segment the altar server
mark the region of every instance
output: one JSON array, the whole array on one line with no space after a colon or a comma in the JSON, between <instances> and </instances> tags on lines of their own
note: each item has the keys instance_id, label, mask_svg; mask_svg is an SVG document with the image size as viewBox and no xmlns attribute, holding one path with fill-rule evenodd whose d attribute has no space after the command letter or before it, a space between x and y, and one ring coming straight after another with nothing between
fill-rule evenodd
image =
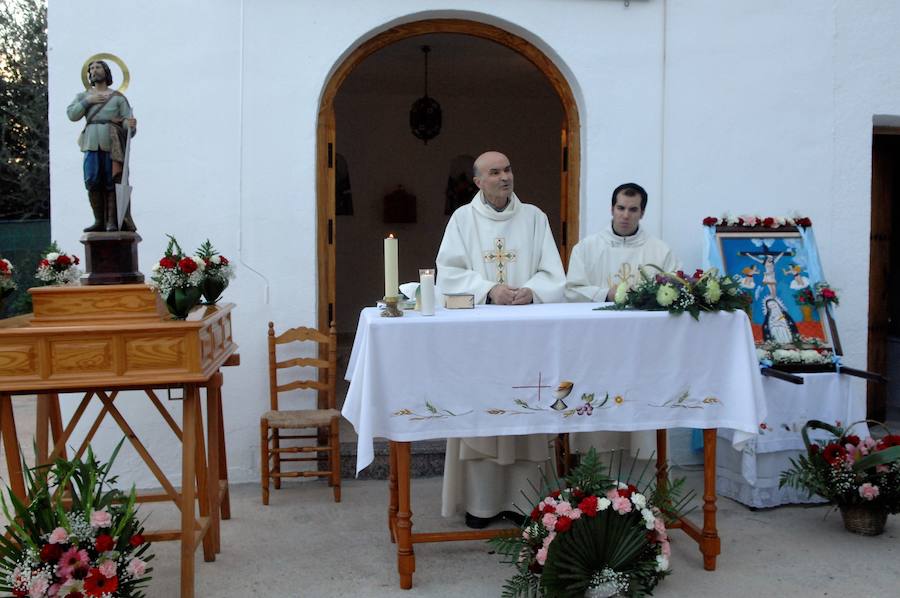
<instances>
[{"instance_id":1,"label":"altar server","mask_svg":"<svg viewBox=\"0 0 900 598\"><path fill-rule=\"evenodd\" d=\"M509 159L500 152L490 151L478 157L474 164L474 181L479 190L469 203L456 210L450 218L436 260L438 285L444 293L472 293L477 304L521 305L563 301L565 276L561 260L546 215L537 207L521 202L513 190L513 172ZM514 513L513 502L522 502L520 490L528 488L528 480L539 481L538 466L547 464L552 455L549 435L448 439L445 463L442 515L450 516L459 510L466 510L466 524L474 528L484 527L493 519Z\"/></svg>"}]
</instances>

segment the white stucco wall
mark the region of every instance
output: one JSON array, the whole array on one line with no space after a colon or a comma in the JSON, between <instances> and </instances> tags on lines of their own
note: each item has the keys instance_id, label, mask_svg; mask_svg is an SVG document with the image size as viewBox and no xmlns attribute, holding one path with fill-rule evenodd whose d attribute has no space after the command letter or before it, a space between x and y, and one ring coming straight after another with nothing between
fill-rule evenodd
<instances>
[{"instance_id":1,"label":"white stucco wall","mask_svg":"<svg viewBox=\"0 0 900 598\"><path fill-rule=\"evenodd\" d=\"M890 0L872 1L863 10L851 0L815 1L740 0L631 1L533 0L458 1L451 3L428 0L300 2L278 0L121 1L112 6L104 0L50 1L49 23L52 231L65 250L80 252L78 238L89 217L74 140L81 126L65 119L65 108L80 87L79 69L88 55L109 51L125 59L133 75L128 94L140 123L133 153L134 216L142 235L141 268L146 273L165 247L165 233L175 234L187 249L211 237L222 252L238 262L238 276L226 296L236 304L234 333L243 359L239 370L225 371L226 431L232 480L255 480L258 457L257 417L266 407L265 322L316 323L315 130L319 97L330 73L356 45L392 24L433 16L472 18L510 29L546 51L569 79L578 100L582 126L581 236L595 231L607 221L609 190L623 180L641 181L652 195L644 225L667 239L688 267L700 264L700 219L728 210L778 215L794 210L813 218L828 279L843 292L838 322L848 363L865 367L871 134L873 115L900 115L898 72L900 5ZM165 470L178 480L178 452L144 401L134 400L126 410L147 416L138 425ZM108 426L99 440L110 447L121 435ZM155 485L148 473L127 473L141 485ZM137 463L123 457L121 470Z\"/></svg>"}]
</instances>

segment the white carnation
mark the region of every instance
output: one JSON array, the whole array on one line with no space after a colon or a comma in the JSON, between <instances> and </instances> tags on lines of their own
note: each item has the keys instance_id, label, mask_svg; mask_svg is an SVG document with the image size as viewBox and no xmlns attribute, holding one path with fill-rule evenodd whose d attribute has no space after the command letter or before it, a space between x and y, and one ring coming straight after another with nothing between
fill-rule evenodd
<instances>
[{"instance_id":1,"label":"white carnation","mask_svg":"<svg viewBox=\"0 0 900 598\"><path fill-rule=\"evenodd\" d=\"M644 509L646 506L646 497L640 493L634 492L631 496L631 500L634 505L640 509Z\"/></svg>"},{"instance_id":2,"label":"white carnation","mask_svg":"<svg viewBox=\"0 0 900 598\"><path fill-rule=\"evenodd\" d=\"M598 499L598 503L597 507L598 511L605 511L611 505L611 501L604 497Z\"/></svg>"}]
</instances>

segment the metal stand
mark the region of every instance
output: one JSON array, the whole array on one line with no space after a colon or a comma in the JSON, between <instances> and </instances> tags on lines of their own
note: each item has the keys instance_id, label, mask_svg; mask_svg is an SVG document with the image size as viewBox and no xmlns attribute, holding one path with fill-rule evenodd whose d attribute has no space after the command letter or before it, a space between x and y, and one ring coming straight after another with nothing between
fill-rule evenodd
<instances>
[{"instance_id":1,"label":"metal stand","mask_svg":"<svg viewBox=\"0 0 900 598\"><path fill-rule=\"evenodd\" d=\"M384 297L383 300L385 305L380 314L383 317L402 317L403 315L402 311L398 307L399 296L394 296L392 297Z\"/></svg>"}]
</instances>

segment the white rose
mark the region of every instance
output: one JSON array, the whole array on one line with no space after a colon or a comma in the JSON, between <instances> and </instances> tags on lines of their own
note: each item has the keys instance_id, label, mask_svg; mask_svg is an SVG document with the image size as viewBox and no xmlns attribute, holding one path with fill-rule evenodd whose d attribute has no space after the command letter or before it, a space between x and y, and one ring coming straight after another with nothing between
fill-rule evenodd
<instances>
[{"instance_id":1,"label":"white rose","mask_svg":"<svg viewBox=\"0 0 900 598\"><path fill-rule=\"evenodd\" d=\"M46 259L51 262L55 261L59 256L60 254L56 252L51 252L47 254Z\"/></svg>"},{"instance_id":2,"label":"white rose","mask_svg":"<svg viewBox=\"0 0 900 598\"><path fill-rule=\"evenodd\" d=\"M219 265L221 262L221 256L217 255L211 257L209 261L214 264Z\"/></svg>"},{"instance_id":3,"label":"white rose","mask_svg":"<svg viewBox=\"0 0 900 598\"><path fill-rule=\"evenodd\" d=\"M817 351L810 349L799 351L800 359L803 363L812 364L823 362L823 356Z\"/></svg>"},{"instance_id":4,"label":"white rose","mask_svg":"<svg viewBox=\"0 0 900 598\"><path fill-rule=\"evenodd\" d=\"M197 270L201 271L205 269L205 263L203 259L196 256L191 256L191 258L195 263L197 266Z\"/></svg>"}]
</instances>

